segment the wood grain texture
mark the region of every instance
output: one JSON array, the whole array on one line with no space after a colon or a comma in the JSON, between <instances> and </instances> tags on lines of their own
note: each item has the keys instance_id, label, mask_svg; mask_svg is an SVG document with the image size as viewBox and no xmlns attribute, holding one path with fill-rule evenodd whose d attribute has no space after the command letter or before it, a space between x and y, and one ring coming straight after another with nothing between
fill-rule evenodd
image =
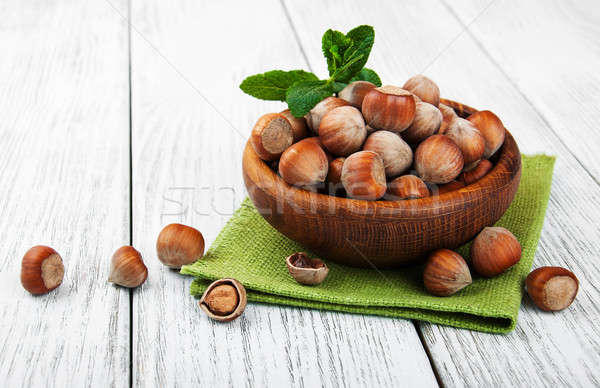
<instances>
[{"instance_id":1,"label":"wood grain texture","mask_svg":"<svg viewBox=\"0 0 600 388\"><path fill-rule=\"evenodd\" d=\"M297 188L288 184L263 161L255 151L250 142L245 147L243 159L244 180L250 197L257 209L269 223L281 233L309 248L320 256L343 264L360 267L394 268L421 259L430 251L440 248L456 248L473 239L484 227L493 225L504 213L512 201L517 190L521 174L521 154L512 136L508 132L505 141L497 156L498 160L492 170L484 178L473 184L459 190L409 201L366 201L335 197ZM447 106L461 108L464 116L474 113L475 109L447 100L442 100ZM457 231L449 235L448 230Z\"/></svg>"},{"instance_id":2,"label":"wood grain texture","mask_svg":"<svg viewBox=\"0 0 600 388\"><path fill-rule=\"evenodd\" d=\"M548 127L546 118L539 114L465 31L465 27L440 2L408 2L399 7L393 2L382 2L377 9L366 3L312 2L300 4L285 1L295 26L313 69L326 72L320 52L320 36L328 27L345 31L361 23L373 24L377 32L375 43L368 65L379 73L384 83L401 84L413 74L423 73L438 82L443 97L461 101L481 109L492 109L516 138L522 153L540 152L557 155L553 185L546 220L534 265L560 265L572 269L580 279L580 292L572 307L560 314L537 312L526 296L520 312L519 322L515 331L505 336L492 335L427 324L419 324L442 383L448 386L492 385L497 386L547 386L551 385L584 386L599 385L600 374L596 366L600 363L600 326L598 305L600 290L595 284L600 274L596 258L600 255L598 215L600 206L600 188L560 139ZM490 22L483 11L476 23L485 24ZM471 14L475 17L486 7L480 3ZM500 5L495 18L503 18L501 10L509 7Z\"/></svg>"},{"instance_id":3,"label":"wood grain texture","mask_svg":"<svg viewBox=\"0 0 600 388\"><path fill-rule=\"evenodd\" d=\"M512 0L503 0L493 2L482 18L471 24L470 34L485 54L542 118L548 131L555 133L584 167L594 176L596 181L600 182L600 155L597 150L600 140L598 125L600 121L600 74L598 70L600 66L600 8L597 1L591 0L571 2L542 0L523 2ZM465 24L475 16L481 6L477 0L443 1L453 15Z\"/></svg>"},{"instance_id":4,"label":"wood grain texture","mask_svg":"<svg viewBox=\"0 0 600 388\"><path fill-rule=\"evenodd\" d=\"M3 1L0 7L0 47L3 54L0 64L0 237L3 246L0 255L0 380L2 387L52 386L61 387L88 386L109 386L126 387L129 383L129 290L117 288L107 283L110 257L115 248L129 242L128 131L127 27L104 2L57 1L27 2ZM26 250L37 244L51 245L61 254L66 268L64 280L59 288L46 295L33 297L21 287L19 280L21 260ZM126 8L124 1L114 2Z\"/></svg>"},{"instance_id":5,"label":"wood grain texture","mask_svg":"<svg viewBox=\"0 0 600 388\"><path fill-rule=\"evenodd\" d=\"M408 321L253 304L249 304L241 317L228 324L221 324L208 319L189 295L191 279L161 266L154 253L156 238L161 228L169 222L180 222L199 228L209 245L245 196L241 165L243 147L256 120L264 113L281 111L285 104L259 101L243 94L237 86L246 76L276 68L291 69L306 67L280 2L274 1L245 2L179 1L146 1L132 2L132 77L134 245L146 255L150 276L134 299L134 386L192 385L213 386L388 386L406 384L413 386L436 386L436 381L413 324Z\"/></svg>"}]
</instances>

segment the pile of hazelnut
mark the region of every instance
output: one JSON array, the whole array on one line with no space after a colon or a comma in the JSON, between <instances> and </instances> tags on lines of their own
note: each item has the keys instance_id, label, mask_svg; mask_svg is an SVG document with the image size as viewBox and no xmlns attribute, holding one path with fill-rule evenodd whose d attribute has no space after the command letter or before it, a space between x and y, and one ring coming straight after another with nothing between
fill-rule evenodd
<instances>
[{"instance_id":1,"label":"pile of hazelnut","mask_svg":"<svg viewBox=\"0 0 600 388\"><path fill-rule=\"evenodd\" d=\"M494 167L489 160L503 144L506 131L500 119L491 111L480 111L464 119L458 116L453 109L441 103L439 88L433 81L421 74L409 79L402 87L390 86L377 87L368 81L356 81L349 84L335 97L328 97L321 101L304 117L296 118L288 110L266 114L259 118L253 129L250 142L259 157L270 164L288 184L314 191L324 191L329 194L364 200L397 200L421 198L446 192L471 184L485 176Z\"/></svg>"}]
</instances>

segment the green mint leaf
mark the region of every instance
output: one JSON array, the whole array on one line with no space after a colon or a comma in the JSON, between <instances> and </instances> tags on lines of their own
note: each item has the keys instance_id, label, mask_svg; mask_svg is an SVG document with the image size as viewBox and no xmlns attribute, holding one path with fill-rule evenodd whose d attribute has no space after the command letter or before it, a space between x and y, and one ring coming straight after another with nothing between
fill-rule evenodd
<instances>
[{"instance_id":1,"label":"green mint leaf","mask_svg":"<svg viewBox=\"0 0 600 388\"><path fill-rule=\"evenodd\" d=\"M363 68L367 61L374 42L374 31L373 27L366 25L362 25L353 29L346 34L347 38L351 39L352 43L349 47L346 48L343 54L343 65L345 68L341 71L339 67L334 71L338 74L332 76L336 81L347 82Z\"/></svg>"},{"instance_id":2,"label":"green mint leaf","mask_svg":"<svg viewBox=\"0 0 600 388\"><path fill-rule=\"evenodd\" d=\"M368 68L364 68L350 80L352 81L350 82L357 81L367 81L372 83L379 87L383 84L382 83L380 78L374 70Z\"/></svg>"},{"instance_id":3,"label":"green mint leaf","mask_svg":"<svg viewBox=\"0 0 600 388\"><path fill-rule=\"evenodd\" d=\"M322 51L327 60L329 75L331 76L339 66L343 65L343 55L348 48L352 45L352 40L344 35L342 32L329 29L324 34L322 38Z\"/></svg>"},{"instance_id":4,"label":"green mint leaf","mask_svg":"<svg viewBox=\"0 0 600 388\"><path fill-rule=\"evenodd\" d=\"M332 95L333 91L331 83L324 81L300 81L295 83L288 89L286 99L289 108L292 114L296 117L301 117L305 115L319 102L325 98Z\"/></svg>"},{"instance_id":5,"label":"green mint leaf","mask_svg":"<svg viewBox=\"0 0 600 388\"><path fill-rule=\"evenodd\" d=\"M280 70L274 70L261 74L257 74L246 78L240 85L241 90L254 97L265 100L274 100L285 101L288 88L298 81L315 81L319 79L312 73L301 70L284 71Z\"/></svg>"},{"instance_id":6,"label":"green mint leaf","mask_svg":"<svg viewBox=\"0 0 600 388\"><path fill-rule=\"evenodd\" d=\"M346 87L347 85L346 83L334 82L333 81L332 87L334 92L337 93L338 93Z\"/></svg>"},{"instance_id":7,"label":"green mint leaf","mask_svg":"<svg viewBox=\"0 0 600 388\"><path fill-rule=\"evenodd\" d=\"M362 54L354 57L349 61L344 63L341 67L337 68L333 75L330 77L335 81L347 83L354 75L361 70L356 68L357 63L362 62Z\"/></svg>"}]
</instances>

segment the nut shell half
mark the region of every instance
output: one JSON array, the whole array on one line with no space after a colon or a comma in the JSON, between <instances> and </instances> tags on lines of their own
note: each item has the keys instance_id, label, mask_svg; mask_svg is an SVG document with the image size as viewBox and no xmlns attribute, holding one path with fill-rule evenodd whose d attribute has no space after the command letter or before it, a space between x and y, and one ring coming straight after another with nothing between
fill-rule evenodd
<instances>
[{"instance_id":1,"label":"nut shell half","mask_svg":"<svg viewBox=\"0 0 600 388\"><path fill-rule=\"evenodd\" d=\"M200 307L211 319L222 322L232 321L241 315L245 309L247 302L247 296L245 288L241 283L234 279L228 278L224 278L215 281L209 285L203 294L199 302Z\"/></svg>"},{"instance_id":2,"label":"nut shell half","mask_svg":"<svg viewBox=\"0 0 600 388\"><path fill-rule=\"evenodd\" d=\"M286 257L286 264L290 274L298 283L306 285L318 285L324 281L328 274L329 270L325 263L320 258L310 258L305 252L298 252Z\"/></svg>"}]
</instances>

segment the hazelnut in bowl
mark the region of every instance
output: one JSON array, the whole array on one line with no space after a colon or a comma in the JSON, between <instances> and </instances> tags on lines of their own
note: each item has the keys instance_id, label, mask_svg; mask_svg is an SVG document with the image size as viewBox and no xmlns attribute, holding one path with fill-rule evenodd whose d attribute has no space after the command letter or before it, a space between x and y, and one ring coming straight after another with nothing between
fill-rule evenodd
<instances>
[{"instance_id":1,"label":"hazelnut in bowl","mask_svg":"<svg viewBox=\"0 0 600 388\"><path fill-rule=\"evenodd\" d=\"M481 159L489 158L491 164L479 180L469 178L468 183L450 191L443 190L446 182L436 182L442 186L430 185L431 195L400 200L391 200L382 195L381 184L394 178L386 175L382 161L373 157L374 151L331 152L315 138L290 151L290 158L306 152L315 154L313 161L308 167L312 174L293 173L301 184L290 185L259 156L250 142L246 145L243 156L243 172L245 184L250 197L259 213L279 232L327 260L350 266L372 268L394 268L424 259L427 253L440 248L455 248L473 239L484 227L493 225L507 210L516 193L521 175L521 155L514 139L507 130L500 147L490 156L492 149L480 150ZM355 167L366 186L358 189L366 199L347 198L324 194L315 182L322 182L328 174L328 162L340 156L345 157L342 180L350 167ZM453 101L441 99L441 106L452 108L461 120L474 116L472 122L488 120L487 115L473 116L478 110ZM417 147L415 151L413 167L421 176L431 176L431 180L448 180L443 174L433 174L419 164L419 160L428 157L436 159L437 155L429 156ZM366 135L363 126L353 125L344 131L363 142ZM469 122L457 122L461 125L454 130L454 136L470 136L472 132ZM468 166L461 160L461 174L476 170L477 163ZM447 135L437 133L426 140L430 143L439 142ZM301 162L292 161L285 165L301 168ZM348 149L355 151L354 143L348 142ZM459 181L462 177L456 177L449 185ZM412 171L410 167L403 174L408 174ZM413 113L415 103L411 101Z\"/></svg>"}]
</instances>

